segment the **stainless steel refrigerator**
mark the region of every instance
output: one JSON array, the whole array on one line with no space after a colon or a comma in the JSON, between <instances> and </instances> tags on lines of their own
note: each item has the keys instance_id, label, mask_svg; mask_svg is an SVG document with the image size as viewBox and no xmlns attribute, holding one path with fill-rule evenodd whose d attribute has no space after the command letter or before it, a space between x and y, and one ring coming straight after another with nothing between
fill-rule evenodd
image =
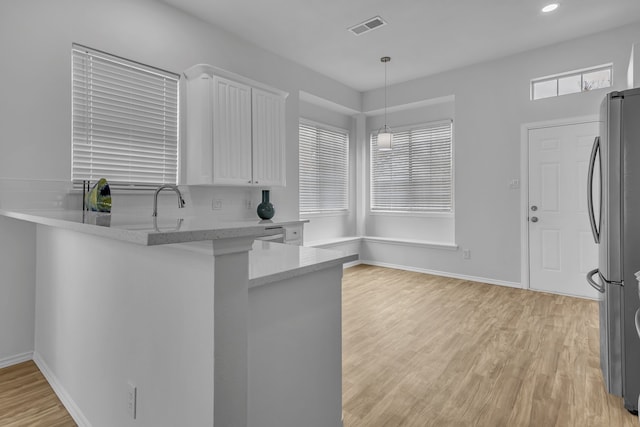
<instances>
[{"instance_id":1,"label":"stainless steel refrigerator","mask_svg":"<svg viewBox=\"0 0 640 427\"><path fill-rule=\"evenodd\" d=\"M599 291L600 353L600 363L608 393L624 397L625 408L637 414L640 389L640 340L635 325L635 316L640 304L635 273L640 270L640 88L607 94L601 105L600 114L600 135L595 139L589 164L588 189L588 208L592 231L599 250L598 268L591 271L587 276L588 283Z\"/></svg>"}]
</instances>

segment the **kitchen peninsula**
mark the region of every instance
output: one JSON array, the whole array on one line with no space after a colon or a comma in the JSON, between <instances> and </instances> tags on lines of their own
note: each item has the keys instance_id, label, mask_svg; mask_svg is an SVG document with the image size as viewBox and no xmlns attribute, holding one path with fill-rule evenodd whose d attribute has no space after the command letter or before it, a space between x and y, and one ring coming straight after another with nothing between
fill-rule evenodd
<instances>
[{"instance_id":1,"label":"kitchen peninsula","mask_svg":"<svg viewBox=\"0 0 640 427\"><path fill-rule=\"evenodd\" d=\"M253 221L219 222L212 216L172 218L86 213L79 211L0 211L0 215L36 224L36 307L34 359L79 425L162 426L187 425L246 426L341 426L341 290L342 264L356 258L335 252L254 240L300 221L264 222Z\"/></svg>"}]
</instances>

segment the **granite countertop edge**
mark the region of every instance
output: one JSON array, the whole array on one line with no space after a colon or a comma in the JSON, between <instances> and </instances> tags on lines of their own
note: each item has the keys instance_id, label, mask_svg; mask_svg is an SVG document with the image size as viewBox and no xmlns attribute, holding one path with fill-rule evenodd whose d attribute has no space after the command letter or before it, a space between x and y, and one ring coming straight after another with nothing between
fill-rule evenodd
<instances>
[{"instance_id":1,"label":"granite countertop edge","mask_svg":"<svg viewBox=\"0 0 640 427\"><path fill-rule=\"evenodd\" d=\"M0 209L0 216L26 221L38 224L60 228L147 246L160 245L253 236L257 237L271 234L268 229L307 222L303 220L290 220L266 222L249 220L232 222L217 219L212 215L193 216L184 218L158 218L162 225L154 229L155 222L151 216L140 214L107 214L103 213L61 210L36 210ZM122 225L112 225L120 221ZM184 220L186 225L182 225Z\"/></svg>"},{"instance_id":2,"label":"granite countertop edge","mask_svg":"<svg viewBox=\"0 0 640 427\"><path fill-rule=\"evenodd\" d=\"M187 225L184 230L156 231L149 228L139 229L153 222L148 216L124 214L117 215L89 213L88 218L92 221L104 222L108 217L111 223L124 220L124 225L113 226L85 223L81 211L53 211L0 209L0 216L7 217L30 222L146 246L161 245L170 245L175 248L213 256L213 247L209 241L228 238L257 237L272 234L270 229L309 222L305 220L292 220L268 222L248 221L228 222L211 222L211 227L207 228L207 218L196 218L194 229L190 229ZM249 252L249 287L251 288L292 278L357 260L359 255L347 255L338 251L256 240ZM128 220L135 221L130 225L126 225ZM176 219L171 219L170 223L175 224Z\"/></svg>"}]
</instances>

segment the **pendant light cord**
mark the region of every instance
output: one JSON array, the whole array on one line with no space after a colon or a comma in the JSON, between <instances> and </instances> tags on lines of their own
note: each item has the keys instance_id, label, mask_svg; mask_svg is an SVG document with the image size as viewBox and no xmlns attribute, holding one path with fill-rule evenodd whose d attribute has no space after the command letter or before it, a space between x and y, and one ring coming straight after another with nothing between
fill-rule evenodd
<instances>
[{"instance_id":1,"label":"pendant light cord","mask_svg":"<svg viewBox=\"0 0 640 427\"><path fill-rule=\"evenodd\" d=\"M384 63L385 69L385 81L384 102L385 109L384 116L384 132L388 132L387 119L387 85L388 87L387 80L387 63L390 62L391 58L387 56L380 58L380 60Z\"/></svg>"},{"instance_id":2,"label":"pendant light cord","mask_svg":"<svg viewBox=\"0 0 640 427\"><path fill-rule=\"evenodd\" d=\"M387 62L385 62L385 132L387 128Z\"/></svg>"}]
</instances>

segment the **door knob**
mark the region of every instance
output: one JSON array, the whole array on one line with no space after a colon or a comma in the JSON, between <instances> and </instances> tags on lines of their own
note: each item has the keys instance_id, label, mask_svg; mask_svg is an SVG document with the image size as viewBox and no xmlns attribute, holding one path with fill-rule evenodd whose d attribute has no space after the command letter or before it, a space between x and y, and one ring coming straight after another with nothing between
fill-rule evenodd
<instances>
[{"instance_id":1,"label":"door knob","mask_svg":"<svg viewBox=\"0 0 640 427\"><path fill-rule=\"evenodd\" d=\"M532 207L531 205L531 210L533 211L537 211L538 207L534 205Z\"/></svg>"},{"instance_id":2,"label":"door knob","mask_svg":"<svg viewBox=\"0 0 640 427\"><path fill-rule=\"evenodd\" d=\"M538 222L538 217L535 217L535 216L531 218L531 222Z\"/></svg>"}]
</instances>

